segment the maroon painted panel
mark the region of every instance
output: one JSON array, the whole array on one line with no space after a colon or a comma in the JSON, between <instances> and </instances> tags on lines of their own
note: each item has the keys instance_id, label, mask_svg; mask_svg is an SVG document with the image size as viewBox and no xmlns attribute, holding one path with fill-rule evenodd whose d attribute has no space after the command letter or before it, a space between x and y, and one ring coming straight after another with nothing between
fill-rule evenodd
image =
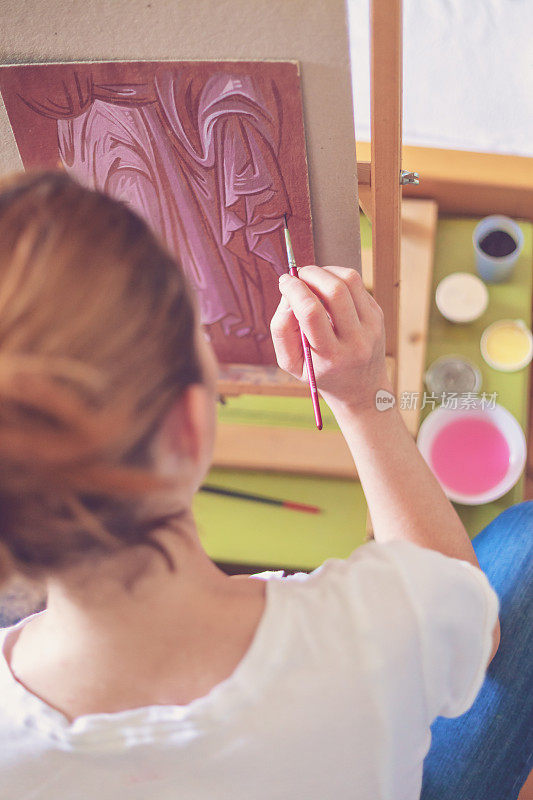
<instances>
[{"instance_id":1,"label":"maroon painted panel","mask_svg":"<svg viewBox=\"0 0 533 800\"><path fill-rule=\"evenodd\" d=\"M297 64L290 62L184 62L111 62L27 65L0 67L0 88L25 168L58 167L68 171L85 185L98 188L128 203L145 218L177 256L196 291L204 325L222 362L265 364L275 363L268 325L279 298L278 275L287 270L282 231L284 213L288 217L297 263L313 263L314 259L301 94Z\"/></svg>"}]
</instances>

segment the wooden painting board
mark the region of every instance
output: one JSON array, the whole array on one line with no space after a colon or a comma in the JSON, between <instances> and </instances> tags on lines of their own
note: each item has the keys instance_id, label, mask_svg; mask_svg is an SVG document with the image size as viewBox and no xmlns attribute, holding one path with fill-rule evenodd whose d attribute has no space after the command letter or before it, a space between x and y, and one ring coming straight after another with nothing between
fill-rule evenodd
<instances>
[{"instance_id":1,"label":"wooden painting board","mask_svg":"<svg viewBox=\"0 0 533 800\"><path fill-rule=\"evenodd\" d=\"M241 362L258 366L277 365L269 325L279 301L278 277L288 270L283 228L287 219L297 263L314 263L299 66L295 61L179 61L112 61L0 66L0 89L25 169L61 169L88 188L103 191L126 204L145 220L179 262L195 294L203 326L220 364Z\"/></svg>"}]
</instances>

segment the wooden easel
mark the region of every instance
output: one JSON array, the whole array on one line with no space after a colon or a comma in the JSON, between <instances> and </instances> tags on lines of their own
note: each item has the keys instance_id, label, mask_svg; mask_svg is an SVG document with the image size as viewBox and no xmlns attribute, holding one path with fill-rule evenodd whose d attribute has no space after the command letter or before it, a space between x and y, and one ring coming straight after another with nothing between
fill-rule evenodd
<instances>
[{"instance_id":1,"label":"wooden easel","mask_svg":"<svg viewBox=\"0 0 533 800\"><path fill-rule=\"evenodd\" d=\"M397 376L400 276L402 111L402 0L370 0L370 37L371 41L370 60L371 106L371 162L358 162L359 204L372 223L372 259L373 293L384 313L386 333L386 353L392 361L393 384L397 390Z\"/></svg>"},{"instance_id":2,"label":"wooden easel","mask_svg":"<svg viewBox=\"0 0 533 800\"><path fill-rule=\"evenodd\" d=\"M416 393L422 389L434 248L437 218L437 202L430 200L402 200L402 186L419 184L419 174L402 168L402 0L370 0L371 61L370 66L371 98L371 162L358 162L359 204L372 223L372 264L365 282L384 312L386 335L386 353L396 396L400 399L403 392ZM412 435L416 435L419 423L419 408L408 408L403 411L404 420ZM365 278L365 256L363 252L363 274Z\"/></svg>"},{"instance_id":3,"label":"wooden easel","mask_svg":"<svg viewBox=\"0 0 533 800\"><path fill-rule=\"evenodd\" d=\"M372 268L364 270L368 255L363 252L363 277L385 313L386 349L390 374L397 397L402 390L415 391L421 389L437 209L433 201L410 200L405 205L402 219L402 184L418 183L418 175L401 169L402 75L402 0L370 0L371 82L371 161L357 161L359 204L372 223ZM266 469L353 478L354 470L352 458L341 436L334 431L323 431L317 436L316 431L223 425L219 427L215 459L216 466ZM262 380L261 385L241 383L240 393L266 394L290 396L307 396L307 387L289 378L274 375L271 380ZM235 393L230 369L218 384L221 395ZM405 414L405 421L414 436L418 427L418 411ZM404 285L401 314L402 319L400 336L400 285L402 276ZM405 269L416 262L417 266L407 274ZM418 328L407 328L417 320Z\"/></svg>"}]
</instances>

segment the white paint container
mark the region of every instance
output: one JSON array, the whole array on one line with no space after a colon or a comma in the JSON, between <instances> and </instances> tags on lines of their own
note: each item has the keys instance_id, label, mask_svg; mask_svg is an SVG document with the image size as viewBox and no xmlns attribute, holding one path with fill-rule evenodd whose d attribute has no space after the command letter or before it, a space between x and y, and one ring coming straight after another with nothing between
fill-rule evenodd
<instances>
[{"instance_id":1,"label":"white paint container","mask_svg":"<svg viewBox=\"0 0 533 800\"><path fill-rule=\"evenodd\" d=\"M474 274L466 272L455 272L447 276L439 282L435 295L437 307L442 315L448 320L455 323L469 323L479 318L485 311L488 305L489 297L487 288L483 281Z\"/></svg>"}]
</instances>

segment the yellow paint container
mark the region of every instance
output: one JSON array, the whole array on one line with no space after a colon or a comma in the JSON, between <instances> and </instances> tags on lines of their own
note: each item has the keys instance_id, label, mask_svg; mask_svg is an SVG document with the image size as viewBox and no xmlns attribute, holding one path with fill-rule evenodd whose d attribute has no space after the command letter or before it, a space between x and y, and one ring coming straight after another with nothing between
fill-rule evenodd
<instances>
[{"instance_id":1,"label":"yellow paint container","mask_svg":"<svg viewBox=\"0 0 533 800\"><path fill-rule=\"evenodd\" d=\"M503 319L496 322L487 327L482 335L480 345L482 356L489 365L495 369L506 372L513 372L525 368L530 362L533 355L533 337L531 332L522 320Z\"/></svg>"}]
</instances>

